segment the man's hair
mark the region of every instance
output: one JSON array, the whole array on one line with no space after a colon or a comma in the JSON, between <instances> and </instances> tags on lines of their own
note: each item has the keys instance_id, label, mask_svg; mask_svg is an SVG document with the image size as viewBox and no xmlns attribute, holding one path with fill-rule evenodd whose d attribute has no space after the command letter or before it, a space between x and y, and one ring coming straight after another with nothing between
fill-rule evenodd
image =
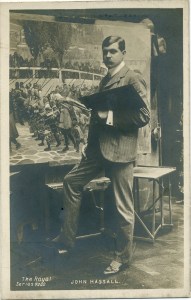
<instances>
[{"instance_id":1,"label":"man's hair","mask_svg":"<svg viewBox=\"0 0 191 300\"><path fill-rule=\"evenodd\" d=\"M112 44L117 42L118 44L118 46L121 52L125 50L125 40L122 38L118 36L108 36L107 39L106 37L102 43L102 50L105 47L107 47L111 45Z\"/></svg>"}]
</instances>

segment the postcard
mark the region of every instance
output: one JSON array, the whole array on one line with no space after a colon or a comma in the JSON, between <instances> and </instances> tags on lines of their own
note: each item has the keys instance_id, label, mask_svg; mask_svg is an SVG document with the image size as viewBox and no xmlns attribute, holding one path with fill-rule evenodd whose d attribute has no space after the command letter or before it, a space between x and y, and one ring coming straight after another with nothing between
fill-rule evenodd
<instances>
[{"instance_id":1,"label":"postcard","mask_svg":"<svg viewBox=\"0 0 191 300\"><path fill-rule=\"evenodd\" d=\"M190 247L189 204L190 105L189 100L189 24L188 1L132 1L66 1L1 3L1 46L0 50L1 68L1 243L1 299L87 299L189 297L190 289L189 251ZM93 105L87 105L83 99L93 99Z\"/></svg>"}]
</instances>

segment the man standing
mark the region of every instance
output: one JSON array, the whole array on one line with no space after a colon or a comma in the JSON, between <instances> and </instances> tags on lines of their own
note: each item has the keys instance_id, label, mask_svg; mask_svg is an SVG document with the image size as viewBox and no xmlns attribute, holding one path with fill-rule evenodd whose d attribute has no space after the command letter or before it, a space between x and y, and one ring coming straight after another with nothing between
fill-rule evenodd
<instances>
[{"instance_id":1,"label":"man standing","mask_svg":"<svg viewBox=\"0 0 191 300\"><path fill-rule=\"evenodd\" d=\"M71 104L63 103L61 105L60 114L60 118L58 128L59 126L60 130L64 137L65 146L62 151L63 152L67 152L69 149L69 140L71 140L77 152L77 144L75 139L72 134L72 128L77 122L74 110Z\"/></svg>"},{"instance_id":2,"label":"man standing","mask_svg":"<svg viewBox=\"0 0 191 300\"><path fill-rule=\"evenodd\" d=\"M62 229L60 235L51 241L54 243L62 243L68 252L74 245L78 224L78 219L82 193L84 185L96 177L100 172L105 171L105 175L110 178L112 190L114 198L115 222L112 227L114 231L116 242L115 255L112 260L110 265L105 269L104 274L114 274L120 271L124 267L129 265L131 261L133 250L134 210L132 189L133 187L133 167L136 157L137 148L138 128L146 125L150 119L148 108L135 109L132 111L124 110L119 112L116 105L115 110L109 110L105 112L92 111L87 145L82 152L82 160L69 174L65 176L63 184L64 192L64 212ZM107 90L127 85L132 85L147 105L146 85L141 75L134 72L125 65L124 58L126 53L125 48L125 42L121 37L113 36L109 36L102 42L103 61L108 69L108 73L103 79L100 84L100 91Z\"/></svg>"}]
</instances>

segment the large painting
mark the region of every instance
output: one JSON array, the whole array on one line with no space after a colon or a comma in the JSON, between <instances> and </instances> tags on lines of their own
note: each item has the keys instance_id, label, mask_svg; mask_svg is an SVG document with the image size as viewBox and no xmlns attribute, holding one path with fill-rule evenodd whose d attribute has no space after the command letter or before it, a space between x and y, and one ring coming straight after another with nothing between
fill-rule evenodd
<instances>
[{"instance_id":1,"label":"large painting","mask_svg":"<svg viewBox=\"0 0 191 300\"><path fill-rule=\"evenodd\" d=\"M14 103L14 115L19 127L19 133L21 141L26 146L20 148L18 153L12 146L11 163L15 164L39 162L52 161L54 158L47 153L42 157L42 147L37 147L31 148L29 136L36 131L42 131L42 126L38 124L43 122L42 110L45 108L45 102L55 91L59 86L62 95L71 97L70 99L79 101L79 95L91 94L98 90L100 81L107 72L107 68L103 65L102 49L101 45L104 38L110 35L117 35L120 31L120 35L125 39L127 53L125 57L125 61L129 68L143 75L147 86L148 102L150 106L150 72L151 50L151 35L150 30L141 23L136 24L127 22L109 22L97 21L93 24L52 22L40 21L21 20L13 14L10 14L11 20L11 28L18 28L17 35L22 33L23 39L23 43L17 45L16 51L10 53L10 91L14 92L16 82L22 85L25 95L24 104L20 103ZM138 151L139 154L151 153L151 128L150 123L139 130ZM52 146L51 149L58 150L54 147L55 139L55 133L50 136ZM60 140L57 144L61 143L63 136L58 127L58 133ZM84 131L85 125L81 124L80 133ZM10 34L10 45L12 46L14 42ZM85 120L88 129L88 118L86 113ZM34 113L41 109L41 115ZM86 130L84 139L88 138ZM21 122L26 124L20 127ZM34 85L39 88L33 89ZM74 104L74 111L76 107Z\"/></svg>"}]
</instances>

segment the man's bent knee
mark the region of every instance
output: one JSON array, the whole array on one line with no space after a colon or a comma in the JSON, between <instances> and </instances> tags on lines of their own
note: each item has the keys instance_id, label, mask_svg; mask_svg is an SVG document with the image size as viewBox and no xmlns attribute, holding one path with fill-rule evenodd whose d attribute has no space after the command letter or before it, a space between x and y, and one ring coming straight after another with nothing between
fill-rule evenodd
<instances>
[{"instance_id":1,"label":"man's bent knee","mask_svg":"<svg viewBox=\"0 0 191 300\"><path fill-rule=\"evenodd\" d=\"M63 185L64 189L66 187L68 187L73 190L77 191L81 191L83 189L83 185L84 184L80 183L79 179L76 179L75 175L69 173L69 174L66 175L63 180Z\"/></svg>"},{"instance_id":2,"label":"man's bent knee","mask_svg":"<svg viewBox=\"0 0 191 300\"><path fill-rule=\"evenodd\" d=\"M73 180L72 181L72 176L69 174L68 174L64 177L63 182L63 186L67 186L71 184Z\"/></svg>"}]
</instances>

